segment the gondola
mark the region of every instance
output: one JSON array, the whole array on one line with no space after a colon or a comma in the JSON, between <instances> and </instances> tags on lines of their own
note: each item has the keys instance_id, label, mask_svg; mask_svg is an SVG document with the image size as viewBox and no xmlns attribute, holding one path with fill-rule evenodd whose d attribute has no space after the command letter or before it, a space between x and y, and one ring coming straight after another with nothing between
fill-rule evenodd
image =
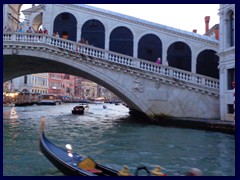
<instances>
[{"instance_id":1,"label":"gondola","mask_svg":"<svg viewBox=\"0 0 240 180\"><path fill-rule=\"evenodd\" d=\"M87 156L81 155L74 152L73 152L70 144L67 144L65 149L54 144L45 136L44 129L45 119L43 116L42 120L42 124L40 130L40 149L41 151L50 162L61 172L65 175L68 176L133 176L133 175L129 173L127 166L124 166L122 170L118 171L97 163L91 158ZM147 175L151 175L149 170L144 166L141 166L136 169L135 176L138 176L138 171L143 170L147 171Z\"/></svg>"}]
</instances>

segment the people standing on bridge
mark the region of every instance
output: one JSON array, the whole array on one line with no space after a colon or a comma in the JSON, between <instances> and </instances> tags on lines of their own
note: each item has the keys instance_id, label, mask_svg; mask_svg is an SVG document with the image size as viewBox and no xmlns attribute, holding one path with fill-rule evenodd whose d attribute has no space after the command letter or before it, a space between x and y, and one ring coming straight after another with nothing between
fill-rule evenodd
<instances>
[{"instance_id":1,"label":"people standing on bridge","mask_svg":"<svg viewBox=\"0 0 240 180\"><path fill-rule=\"evenodd\" d=\"M57 31L55 34L56 37L59 37L59 33Z\"/></svg>"},{"instance_id":2,"label":"people standing on bridge","mask_svg":"<svg viewBox=\"0 0 240 180\"><path fill-rule=\"evenodd\" d=\"M12 32L12 29L8 26L6 30L6 32Z\"/></svg>"},{"instance_id":3,"label":"people standing on bridge","mask_svg":"<svg viewBox=\"0 0 240 180\"><path fill-rule=\"evenodd\" d=\"M21 31L20 30L19 26L17 26L16 31L17 32Z\"/></svg>"},{"instance_id":4,"label":"people standing on bridge","mask_svg":"<svg viewBox=\"0 0 240 180\"><path fill-rule=\"evenodd\" d=\"M81 43L85 43L85 39L83 38L79 41Z\"/></svg>"},{"instance_id":5,"label":"people standing on bridge","mask_svg":"<svg viewBox=\"0 0 240 180\"><path fill-rule=\"evenodd\" d=\"M7 26L4 26L3 31L3 32L7 32Z\"/></svg>"},{"instance_id":6,"label":"people standing on bridge","mask_svg":"<svg viewBox=\"0 0 240 180\"><path fill-rule=\"evenodd\" d=\"M43 33L43 32L41 28L36 32L39 33Z\"/></svg>"},{"instance_id":7,"label":"people standing on bridge","mask_svg":"<svg viewBox=\"0 0 240 180\"><path fill-rule=\"evenodd\" d=\"M34 31L32 27L29 27L27 31L27 33L34 33Z\"/></svg>"},{"instance_id":8,"label":"people standing on bridge","mask_svg":"<svg viewBox=\"0 0 240 180\"><path fill-rule=\"evenodd\" d=\"M48 34L48 31L45 27L43 32L44 34Z\"/></svg>"},{"instance_id":9,"label":"people standing on bridge","mask_svg":"<svg viewBox=\"0 0 240 180\"><path fill-rule=\"evenodd\" d=\"M20 27L18 32L23 33L24 33L24 32L22 28L23 27Z\"/></svg>"},{"instance_id":10,"label":"people standing on bridge","mask_svg":"<svg viewBox=\"0 0 240 180\"><path fill-rule=\"evenodd\" d=\"M156 64L161 64L161 58L159 56L156 61Z\"/></svg>"},{"instance_id":11,"label":"people standing on bridge","mask_svg":"<svg viewBox=\"0 0 240 180\"><path fill-rule=\"evenodd\" d=\"M166 60L164 64L166 66L170 65L168 64L168 60Z\"/></svg>"}]
</instances>

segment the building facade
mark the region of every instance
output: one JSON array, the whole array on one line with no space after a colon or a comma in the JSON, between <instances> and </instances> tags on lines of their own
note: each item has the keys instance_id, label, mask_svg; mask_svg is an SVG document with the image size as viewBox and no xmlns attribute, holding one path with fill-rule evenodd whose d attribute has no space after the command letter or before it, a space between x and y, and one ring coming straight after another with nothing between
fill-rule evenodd
<instances>
[{"instance_id":1,"label":"building facade","mask_svg":"<svg viewBox=\"0 0 240 180\"><path fill-rule=\"evenodd\" d=\"M39 93L44 94L48 93L48 73L37 73L39 74L35 74L27 75L12 79L12 90L15 91L22 92L35 93Z\"/></svg>"},{"instance_id":2,"label":"building facade","mask_svg":"<svg viewBox=\"0 0 240 180\"><path fill-rule=\"evenodd\" d=\"M221 4L220 7L219 11L220 19L220 46L218 54L219 58L220 58L219 62L220 78L220 110L221 120L224 120L231 121L235 122L235 89L233 85L234 82L235 84L235 4Z\"/></svg>"}]
</instances>

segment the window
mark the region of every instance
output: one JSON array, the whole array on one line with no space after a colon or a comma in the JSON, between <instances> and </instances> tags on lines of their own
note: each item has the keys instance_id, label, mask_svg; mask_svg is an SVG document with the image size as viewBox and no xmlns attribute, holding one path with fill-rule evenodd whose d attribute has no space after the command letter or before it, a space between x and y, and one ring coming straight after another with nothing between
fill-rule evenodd
<instances>
[{"instance_id":1,"label":"window","mask_svg":"<svg viewBox=\"0 0 240 180\"><path fill-rule=\"evenodd\" d=\"M231 68L233 69L228 69L227 74L228 78L227 76L228 80L227 84L229 86L227 87L229 91L230 90L233 89L232 84L233 81L234 83L235 79L235 68Z\"/></svg>"},{"instance_id":2,"label":"window","mask_svg":"<svg viewBox=\"0 0 240 180\"><path fill-rule=\"evenodd\" d=\"M233 12L231 12L230 17L230 25L229 23L230 27L229 26L230 30L230 45L231 47L234 46L235 42L234 41L235 36L234 38L234 25L235 27L234 20L234 16Z\"/></svg>"},{"instance_id":3,"label":"window","mask_svg":"<svg viewBox=\"0 0 240 180\"><path fill-rule=\"evenodd\" d=\"M229 104L227 105L228 109L228 114L234 114L234 108L233 104Z\"/></svg>"},{"instance_id":4,"label":"window","mask_svg":"<svg viewBox=\"0 0 240 180\"><path fill-rule=\"evenodd\" d=\"M27 76L25 74L24 79L24 84L27 84Z\"/></svg>"}]
</instances>

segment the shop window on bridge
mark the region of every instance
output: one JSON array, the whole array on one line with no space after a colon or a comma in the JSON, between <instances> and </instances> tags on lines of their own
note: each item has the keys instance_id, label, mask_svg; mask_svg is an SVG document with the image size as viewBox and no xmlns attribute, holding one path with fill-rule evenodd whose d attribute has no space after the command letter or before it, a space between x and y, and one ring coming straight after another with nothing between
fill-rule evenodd
<instances>
[{"instance_id":1,"label":"shop window on bridge","mask_svg":"<svg viewBox=\"0 0 240 180\"><path fill-rule=\"evenodd\" d=\"M232 82L236 81L235 80L235 68L231 68L233 69L228 69L227 72L227 77L228 75L227 79L228 79L227 83L228 87L227 86L228 90L230 90L234 89L232 85Z\"/></svg>"},{"instance_id":2,"label":"shop window on bridge","mask_svg":"<svg viewBox=\"0 0 240 180\"><path fill-rule=\"evenodd\" d=\"M105 47L105 29L103 23L98 20L94 19L91 19L84 23L82 30L81 39L88 41L88 44L94 46L94 47L98 47L104 49Z\"/></svg>"},{"instance_id":3,"label":"shop window on bridge","mask_svg":"<svg viewBox=\"0 0 240 180\"><path fill-rule=\"evenodd\" d=\"M77 21L74 15L70 13L65 12L56 16L55 20L54 18L53 28L53 32L58 32L60 37L73 41L76 41L77 29Z\"/></svg>"},{"instance_id":4,"label":"shop window on bridge","mask_svg":"<svg viewBox=\"0 0 240 180\"><path fill-rule=\"evenodd\" d=\"M62 31L62 38L64 39L68 39L68 32L64 31L63 33Z\"/></svg>"},{"instance_id":5,"label":"shop window on bridge","mask_svg":"<svg viewBox=\"0 0 240 180\"><path fill-rule=\"evenodd\" d=\"M110 41L109 50L112 51L123 54L131 56L133 56L133 35L131 31L127 28L125 27L117 27L111 32L110 37Z\"/></svg>"},{"instance_id":6,"label":"shop window on bridge","mask_svg":"<svg viewBox=\"0 0 240 180\"><path fill-rule=\"evenodd\" d=\"M158 57L162 58L162 43L159 37L153 34L146 34L139 40L138 47L138 58L146 60L153 62L155 62Z\"/></svg>"},{"instance_id":7,"label":"shop window on bridge","mask_svg":"<svg viewBox=\"0 0 240 180\"><path fill-rule=\"evenodd\" d=\"M183 42L174 42L168 49L167 54L167 58L169 65L169 66L184 70L189 71L191 71L191 51L190 47L185 43Z\"/></svg>"},{"instance_id":8,"label":"shop window on bridge","mask_svg":"<svg viewBox=\"0 0 240 180\"><path fill-rule=\"evenodd\" d=\"M196 72L199 74L205 75L214 78L219 79L219 69L218 71L219 58L216 54L216 52L212 50L204 50L198 55L197 59L197 63Z\"/></svg>"}]
</instances>

